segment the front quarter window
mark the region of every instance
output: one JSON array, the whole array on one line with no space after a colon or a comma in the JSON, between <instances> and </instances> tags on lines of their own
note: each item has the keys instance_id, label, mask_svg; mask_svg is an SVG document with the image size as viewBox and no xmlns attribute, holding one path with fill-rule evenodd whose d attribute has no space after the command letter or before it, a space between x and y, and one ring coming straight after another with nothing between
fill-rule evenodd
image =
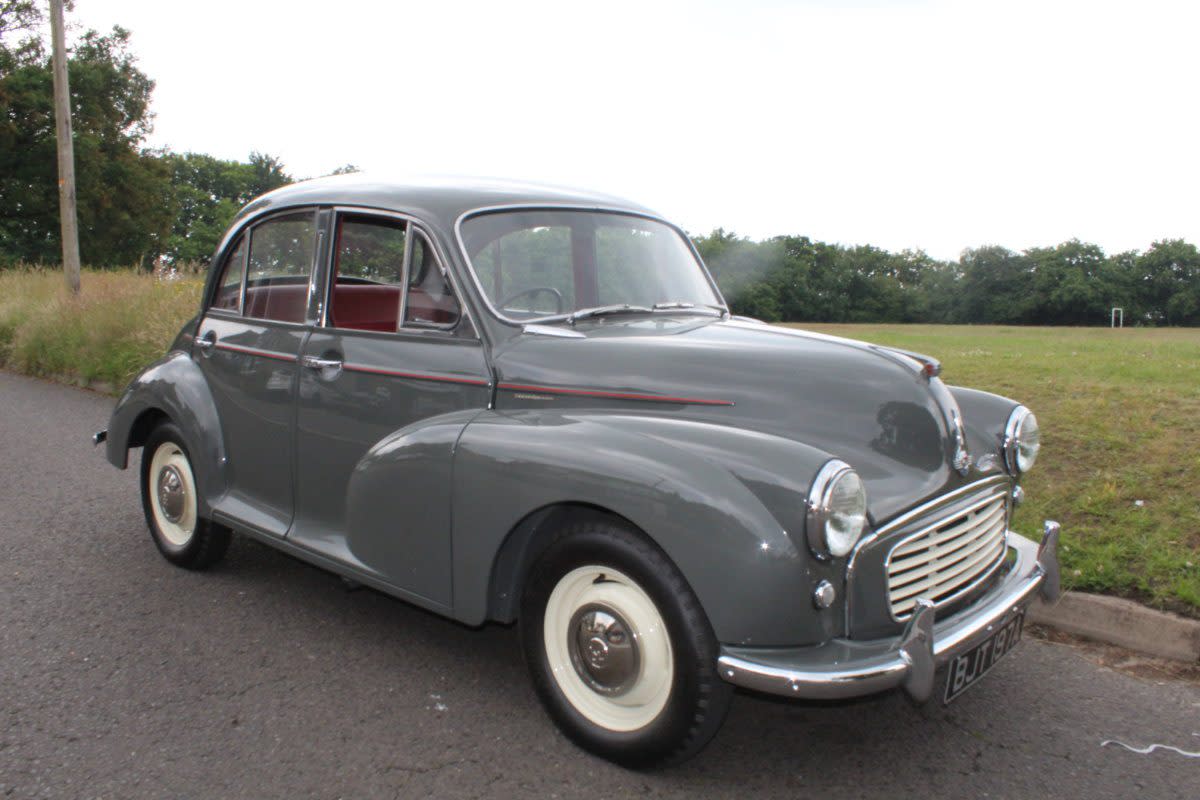
<instances>
[{"instance_id":1,"label":"front quarter window","mask_svg":"<svg viewBox=\"0 0 1200 800\"><path fill-rule=\"evenodd\" d=\"M722 307L721 301L682 234L661 222L635 215L579 210L546 209L479 213L464 220L460 230L475 278L493 309L511 322L564 316L595 307L627 305L647 309L663 306Z\"/></svg>"}]
</instances>

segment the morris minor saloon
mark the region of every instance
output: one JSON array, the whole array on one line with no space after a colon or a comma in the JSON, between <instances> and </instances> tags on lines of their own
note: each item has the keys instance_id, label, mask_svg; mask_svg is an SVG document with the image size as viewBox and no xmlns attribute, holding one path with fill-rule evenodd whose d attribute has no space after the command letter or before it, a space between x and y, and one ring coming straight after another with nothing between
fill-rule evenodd
<instances>
[{"instance_id":1,"label":"morris minor saloon","mask_svg":"<svg viewBox=\"0 0 1200 800\"><path fill-rule=\"evenodd\" d=\"M585 749L625 765L643 767L684 760L709 742L725 717L735 685L799 700L847 698L900 688L918 701L955 699L1017 643L1028 603L1058 595L1057 524L1048 521L1040 545L1010 531L1010 516L1040 447L1036 417L1012 399L943 384L933 358L733 316L686 234L648 209L611 196L518 183L432 179L394 183L355 175L299 183L255 199L238 214L214 257L200 307L165 355L130 383L101 433L110 463L125 469L131 448L142 448L140 486L151 538L168 562L196 570L219 560L235 531L378 590L472 626L514 622L537 695L562 731Z\"/></svg>"}]
</instances>

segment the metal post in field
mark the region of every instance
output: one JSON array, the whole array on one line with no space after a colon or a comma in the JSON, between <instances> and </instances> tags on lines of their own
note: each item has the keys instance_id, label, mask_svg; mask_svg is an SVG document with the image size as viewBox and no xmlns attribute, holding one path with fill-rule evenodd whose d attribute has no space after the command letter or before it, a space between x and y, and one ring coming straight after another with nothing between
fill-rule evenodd
<instances>
[{"instance_id":1,"label":"metal post in field","mask_svg":"<svg viewBox=\"0 0 1200 800\"><path fill-rule=\"evenodd\" d=\"M50 0L53 57L52 65L59 179L60 223L64 272L67 285L71 292L77 294L80 290L80 261L76 207L76 196L70 97L65 42L63 0Z\"/></svg>"},{"instance_id":2,"label":"metal post in field","mask_svg":"<svg viewBox=\"0 0 1200 800\"><path fill-rule=\"evenodd\" d=\"M1115 328L1119 327L1123 328L1123 307L1113 307L1111 310L1110 327Z\"/></svg>"}]
</instances>

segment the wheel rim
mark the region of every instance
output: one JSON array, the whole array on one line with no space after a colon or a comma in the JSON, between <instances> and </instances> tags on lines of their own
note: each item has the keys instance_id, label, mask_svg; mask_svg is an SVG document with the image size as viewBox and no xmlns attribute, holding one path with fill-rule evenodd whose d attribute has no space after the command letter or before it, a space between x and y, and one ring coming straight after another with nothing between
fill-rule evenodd
<instances>
[{"instance_id":1,"label":"wheel rim","mask_svg":"<svg viewBox=\"0 0 1200 800\"><path fill-rule=\"evenodd\" d=\"M182 547L190 541L195 529L197 514L195 482L187 457L175 442L164 442L156 450L152 459L148 477L150 502L155 522L162 537L173 546Z\"/></svg>"},{"instance_id":2,"label":"wheel rim","mask_svg":"<svg viewBox=\"0 0 1200 800\"><path fill-rule=\"evenodd\" d=\"M571 705L591 722L609 730L621 732L636 730L650 724L662 711L670 695L674 671L673 654L664 620L652 600L638 584L618 570L596 565L577 568L560 579L548 599L544 620L544 645L550 669L560 690Z\"/></svg>"}]
</instances>

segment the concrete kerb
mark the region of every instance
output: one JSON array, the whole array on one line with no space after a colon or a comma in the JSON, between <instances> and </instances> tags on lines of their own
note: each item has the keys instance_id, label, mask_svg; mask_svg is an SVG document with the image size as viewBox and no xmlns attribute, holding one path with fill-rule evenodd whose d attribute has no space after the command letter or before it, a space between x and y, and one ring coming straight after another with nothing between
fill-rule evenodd
<instances>
[{"instance_id":1,"label":"concrete kerb","mask_svg":"<svg viewBox=\"0 0 1200 800\"><path fill-rule=\"evenodd\" d=\"M1200 664L1200 621L1153 609L1125 599L1077 592L1066 592L1055 606L1047 605L1039 601L1029 608L1028 621L1083 637L1129 649L1147 655Z\"/></svg>"}]
</instances>

